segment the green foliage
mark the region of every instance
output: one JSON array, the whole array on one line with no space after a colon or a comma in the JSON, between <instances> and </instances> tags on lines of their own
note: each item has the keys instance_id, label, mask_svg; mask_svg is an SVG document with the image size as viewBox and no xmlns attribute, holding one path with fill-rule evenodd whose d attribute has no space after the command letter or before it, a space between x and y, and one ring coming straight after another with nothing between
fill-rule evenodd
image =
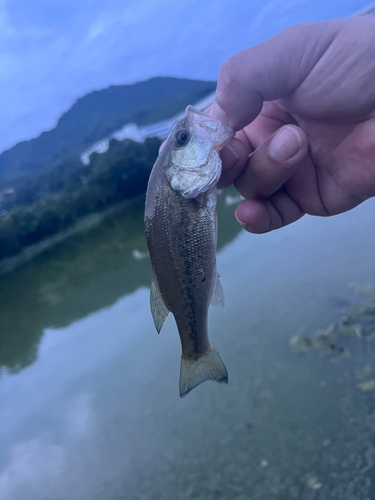
<instances>
[{"instance_id":1,"label":"green foliage","mask_svg":"<svg viewBox=\"0 0 375 500\"><path fill-rule=\"evenodd\" d=\"M16 198L14 207L5 215L0 218L0 259L13 256L28 246L69 227L83 217L126 199L131 199L145 191L149 174L157 156L161 141L153 137L140 144L127 140L121 142L111 141L108 151L103 155L93 154L89 167L71 162L64 162L51 171L39 176L29 188L32 203L27 205L27 186L20 190L20 198Z\"/></svg>"}]
</instances>

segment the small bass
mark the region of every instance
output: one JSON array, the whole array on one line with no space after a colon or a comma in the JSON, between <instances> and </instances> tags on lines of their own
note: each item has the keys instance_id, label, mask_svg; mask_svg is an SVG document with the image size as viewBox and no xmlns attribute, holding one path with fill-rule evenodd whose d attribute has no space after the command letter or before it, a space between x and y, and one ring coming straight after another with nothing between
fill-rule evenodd
<instances>
[{"instance_id":1,"label":"small bass","mask_svg":"<svg viewBox=\"0 0 375 500\"><path fill-rule=\"evenodd\" d=\"M218 152L234 135L235 131L188 105L184 118L174 126L156 161L150 176L146 199L145 218L146 236L151 259L153 273L150 298L152 315L158 333L170 311L174 316L181 340L182 348L179 394L183 397L199 384L209 379L222 383L228 383L228 373L218 353L210 344L208 337L208 309L210 304L224 307L224 297L216 266L216 244L217 240L216 215L217 183L221 174L221 160Z\"/></svg>"}]
</instances>

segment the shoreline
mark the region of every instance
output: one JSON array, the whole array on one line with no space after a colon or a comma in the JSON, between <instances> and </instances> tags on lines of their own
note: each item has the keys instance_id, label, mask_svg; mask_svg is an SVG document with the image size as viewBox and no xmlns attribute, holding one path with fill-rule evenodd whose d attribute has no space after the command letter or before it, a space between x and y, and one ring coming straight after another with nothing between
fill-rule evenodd
<instances>
[{"instance_id":1,"label":"shoreline","mask_svg":"<svg viewBox=\"0 0 375 500\"><path fill-rule=\"evenodd\" d=\"M108 217L115 214L125 208L129 206L134 202L141 199L145 195L143 194L131 199L126 200L111 206L101 212L91 214L70 228L60 232L35 244L29 246L13 257L0 260L0 277L14 270L24 264L30 261L36 257L54 246L59 244L71 237L83 231L90 229L94 227Z\"/></svg>"}]
</instances>

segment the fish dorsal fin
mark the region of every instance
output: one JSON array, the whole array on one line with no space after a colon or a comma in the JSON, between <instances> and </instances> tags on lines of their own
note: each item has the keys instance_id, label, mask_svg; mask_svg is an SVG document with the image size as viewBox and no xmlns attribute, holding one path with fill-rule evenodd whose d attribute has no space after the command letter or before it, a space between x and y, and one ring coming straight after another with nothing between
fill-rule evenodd
<instances>
[{"instance_id":1,"label":"fish dorsal fin","mask_svg":"<svg viewBox=\"0 0 375 500\"><path fill-rule=\"evenodd\" d=\"M159 333L166 319L169 314L169 310L168 310L160 293L159 287L154 273L153 272L152 281L150 295L150 300L151 310L154 322L156 328L158 333Z\"/></svg>"},{"instance_id":2,"label":"fish dorsal fin","mask_svg":"<svg viewBox=\"0 0 375 500\"><path fill-rule=\"evenodd\" d=\"M217 274L217 277L215 287L211 301L211 305L214 306L219 307L223 309L225 308L225 298L223 288L219 278L219 274Z\"/></svg>"}]
</instances>

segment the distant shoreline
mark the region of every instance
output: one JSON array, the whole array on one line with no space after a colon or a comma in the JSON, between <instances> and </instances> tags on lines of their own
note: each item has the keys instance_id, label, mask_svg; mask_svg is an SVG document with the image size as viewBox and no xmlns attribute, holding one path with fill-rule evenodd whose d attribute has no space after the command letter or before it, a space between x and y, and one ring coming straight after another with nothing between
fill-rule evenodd
<instances>
[{"instance_id":1,"label":"distant shoreline","mask_svg":"<svg viewBox=\"0 0 375 500\"><path fill-rule=\"evenodd\" d=\"M66 240L70 237L82 231L90 229L100 223L107 217L116 213L129 206L133 203L143 198L145 194L143 194L134 198L126 200L111 206L101 212L90 214L85 219L80 221L70 228L60 232L39 242L29 246L13 257L7 258L0 260L0 277L12 271L31 260L56 245Z\"/></svg>"}]
</instances>

